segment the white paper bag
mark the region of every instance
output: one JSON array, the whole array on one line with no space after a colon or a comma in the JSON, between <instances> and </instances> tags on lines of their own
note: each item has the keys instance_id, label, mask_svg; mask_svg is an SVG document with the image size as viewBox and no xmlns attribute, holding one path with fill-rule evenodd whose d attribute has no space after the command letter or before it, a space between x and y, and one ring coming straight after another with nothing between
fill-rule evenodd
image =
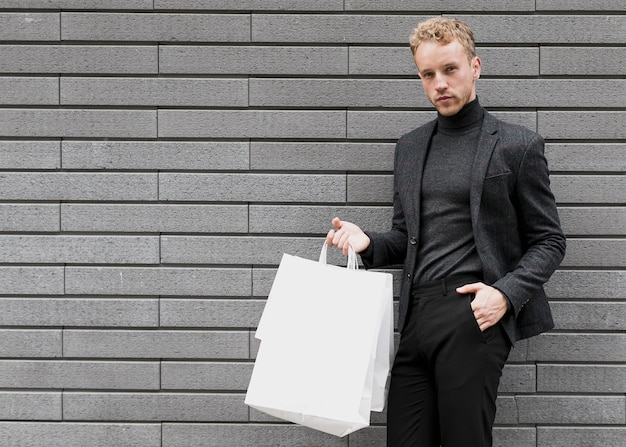
<instances>
[{"instance_id":1,"label":"white paper bag","mask_svg":"<svg viewBox=\"0 0 626 447\"><path fill-rule=\"evenodd\" d=\"M326 264L326 244L318 262L284 254L256 333L261 342L245 401L247 405L274 416L338 436L343 436L369 425L370 411L383 411L386 395L386 385L393 349L392 274L357 270L356 255L352 252L346 268Z\"/></svg>"}]
</instances>

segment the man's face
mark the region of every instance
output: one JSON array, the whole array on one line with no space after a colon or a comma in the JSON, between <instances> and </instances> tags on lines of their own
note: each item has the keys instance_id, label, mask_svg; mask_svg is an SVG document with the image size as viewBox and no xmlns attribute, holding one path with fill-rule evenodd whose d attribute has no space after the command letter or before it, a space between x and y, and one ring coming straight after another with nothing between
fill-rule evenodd
<instances>
[{"instance_id":1,"label":"man's face","mask_svg":"<svg viewBox=\"0 0 626 447\"><path fill-rule=\"evenodd\" d=\"M425 42L420 44L415 52L414 59L420 75L425 93L430 102L434 105L440 114L446 116L452 116L459 112L463 106L476 98L476 89L475 84L480 75L481 61L475 56L470 64L462 45L454 39L451 43L442 45L432 42Z\"/></svg>"}]
</instances>

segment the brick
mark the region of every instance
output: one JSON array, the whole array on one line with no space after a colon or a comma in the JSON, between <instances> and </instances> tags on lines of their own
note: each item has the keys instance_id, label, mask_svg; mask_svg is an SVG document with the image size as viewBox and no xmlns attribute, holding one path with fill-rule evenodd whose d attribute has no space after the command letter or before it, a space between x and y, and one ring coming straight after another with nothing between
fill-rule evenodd
<instances>
[{"instance_id":1,"label":"brick","mask_svg":"<svg viewBox=\"0 0 626 447\"><path fill-rule=\"evenodd\" d=\"M60 230L60 214L59 205L55 204L12 204L0 204L0 231L5 232L25 232L29 231L38 232L56 232Z\"/></svg>"},{"instance_id":2,"label":"brick","mask_svg":"<svg viewBox=\"0 0 626 447\"><path fill-rule=\"evenodd\" d=\"M55 235L39 236L21 235L17 236L9 235L0 235L0 262L9 263L61 263L134 264L157 264L159 260L159 239L155 236L67 236Z\"/></svg>"},{"instance_id":3,"label":"brick","mask_svg":"<svg viewBox=\"0 0 626 447\"><path fill-rule=\"evenodd\" d=\"M61 204L61 226L63 231L114 232L166 232L221 233L246 233L248 229L248 207L244 205L224 205L134 204ZM2 216L2 205L0 205L0 216Z\"/></svg>"},{"instance_id":4,"label":"brick","mask_svg":"<svg viewBox=\"0 0 626 447\"><path fill-rule=\"evenodd\" d=\"M353 75L376 75L380 76L395 75L416 76L417 71L407 39L406 45L399 47L371 47L353 46L349 47L349 73ZM509 47L505 48L493 47L479 47L475 50L483 62L481 76L539 76L539 49L530 47Z\"/></svg>"},{"instance_id":5,"label":"brick","mask_svg":"<svg viewBox=\"0 0 626 447\"><path fill-rule=\"evenodd\" d=\"M0 7L7 8L32 9L87 9L91 10L95 9L100 10L115 9L141 9L152 10L153 6L153 0L108 0L104 2L101 0L46 0L44 4L39 0L0 0Z\"/></svg>"},{"instance_id":6,"label":"brick","mask_svg":"<svg viewBox=\"0 0 626 447\"><path fill-rule=\"evenodd\" d=\"M263 423L267 424L271 423L276 424L285 422L281 419L260 411L253 408L249 408L250 418L249 416L249 421L253 423Z\"/></svg>"},{"instance_id":7,"label":"brick","mask_svg":"<svg viewBox=\"0 0 626 447\"><path fill-rule=\"evenodd\" d=\"M498 392L501 393L534 393L536 390L536 369L535 365L513 365L509 364L504 367Z\"/></svg>"},{"instance_id":8,"label":"brick","mask_svg":"<svg viewBox=\"0 0 626 447\"><path fill-rule=\"evenodd\" d=\"M249 296L251 288L251 274L249 269L243 268L128 268L103 267L66 267L66 294L127 295L136 295L140 296L151 295L192 296Z\"/></svg>"},{"instance_id":9,"label":"brick","mask_svg":"<svg viewBox=\"0 0 626 447\"><path fill-rule=\"evenodd\" d=\"M161 377L161 390L202 390L225 391L245 391L249 384L253 367L253 363L218 362L162 362L161 367L162 372Z\"/></svg>"},{"instance_id":10,"label":"brick","mask_svg":"<svg viewBox=\"0 0 626 447\"><path fill-rule=\"evenodd\" d=\"M436 118L436 113L432 111L404 112L394 111L348 111L347 118L347 135L349 139L387 139L396 140L406 133Z\"/></svg>"},{"instance_id":11,"label":"brick","mask_svg":"<svg viewBox=\"0 0 626 447\"><path fill-rule=\"evenodd\" d=\"M159 72L167 74L197 74L238 75L255 75L270 74L274 76L281 75L346 75L348 71L348 50L344 47L257 46L181 46L169 45L159 47Z\"/></svg>"},{"instance_id":12,"label":"brick","mask_svg":"<svg viewBox=\"0 0 626 447\"><path fill-rule=\"evenodd\" d=\"M348 111L347 119L348 139L389 139L396 140L406 133L436 118L436 113L431 111ZM495 117L511 123L525 126L532 130L537 130L536 112L492 112Z\"/></svg>"},{"instance_id":13,"label":"brick","mask_svg":"<svg viewBox=\"0 0 626 447\"><path fill-rule=\"evenodd\" d=\"M536 10L541 11L545 10L550 11L556 10L573 11L577 10L590 11L601 11L605 10L610 11L622 11L626 10L626 7L621 0L596 0L591 4L584 0L536 0Z\"/></svg>"},{"instance_id":14,"label":"brick","mask_svg":"<svg viewBox=\"0 0 626 447\"><path fill-rule=\"evenodd\" d=\"M60 155L60 146L59 142L51 141L2 141L0 144L0 167L7 169L55 169L59 168L61 164Z\"/></svg>"},{"instance_id":15,"label":"brick","mask_svg":"<svg viewBox=\"0 0 626 447\"><path fill-rule=\"evenodd\" d=\"M244 395L226 394L219 394L129 393L89 393L65 392L63 398L63 420L68 421L76 420L89 421L186 421L247 422L248 409L243 403Z\"/></svg>"},{"instance_id":16,"label":"brick","mask_svg":"<svg viewBox=\"0 0 626 447\"><path fill-rule=\"evenodd\" d=\"M210 42L250 42L250 16L245 14L175 14L153 13L81 13L62 12L61 34L63 41L89 41L93 40L118 41Z\"/></svg>"},{"instance_id":17,"label":"brick","mask_svg":"<svg viewBox=\"0 0 626 447\"><path fill-rule=\"evenodd\" d=\"M158 114L158 136L165 138L344 138L346 134L346 113L341 111L297 111L275 110L175 110L159 109Z\"/></svg>"},{"instance_id":18,"label":"brick","mask_svg":"<svg viewBox=\"0 0 626 447\"><path fill-rule=\"evenodd\" d=\"M387 79L383 80L359 79L250 79L250 106L283 107L295 104L304 107L372 107L395 108L428 107L429 103L424 95L407 95L407 92L422 90L418 79L408 80ZM588 80L486 79L477 83L477 92L482 104L488 108L493 107L617 107L626 101L626 83L622 80ZM572 91L579 92L572 96Z\"/></svg>"},{"instance_id":19,"label":"brick","mask_svg":"<svg viewBox=\"0 0 626 447\"><path fill-rule=\"evenodd\" d=\"M75 78L62 77L61 82L60 101L62 105L101 105L124 106L184 106L223 107L248 107L248 81L244 79L182 79L160 78L95 78L91 77Z\"/></svg>"},{"instance_id":20,"label":"brick","mask_svg":"<svg viewBox=\"0 0 626 447\"><path fill-rule=\"evenodd\" d=\"M307 0L237 0L225 2L222 0L154 0L154 7L156 10L163 9L206 10L242 10L246 11L253 10L293 10L297 11L301 10L308 11L339 11L343 10L343 0L317 0L312 3Z\"/></svg>"},{"instance_id":21,"label":"brick","mask_svg":"<svg viewBox=\"0 0 626 447\"><path fill-rule=\"evenodd\" d=\"M396 107L400 108L419 107L425 107L429 104L423 95L407 95L407 91L415 91L420 87L417 79L410 80L330 79L264 79L250 79L250 105L261 107L286 107L295 104L301 107L313 108L322 107Z\"/></svg>"},{"instance_id":22,"label":"brick","mask_svg":"<svg viewBox=\"0 0 626 447\"><path fill-rule=\"evenodd\" d=\"M518 411L515 399L515 396L498 396L496 402L496 409L495 424L509 425L518 424Z\"/></svg>"},{"instance_id":23,"label":"brick","mask_svg":"<svg viewBox=\"0 0 626 447\"><path fill-rule=\"evenodd\" d=\"M390 143L316 143L302 142L298 143L284 142L252 142L250 148L250 168L256 170L301 170L346 171L350 170L367 171L389 171L393 169L394 144Z\"/></svg>"},{"instance_id":24,"label":"brick","mask_svg":"<svg viewBox=\"0 0 626 447\"><path fill-rule=\"evenodd\" d=\"M626 436L626 427L538 427L537 432L538 441L537 446L542 447L576 447L595 446L618 447L623 444L623 441Z\"/></svg>"},{"instance_id":25,"label":"brick","mask_svg":"<svg viewBox=\"0 0 626 447\"><path fill-rule=\"evenodd\" d=\"M61 326L88 327L92 326L101 327L157 327L159 323L158 299L87 299L77 298L65 299L48 297L46 298L0 298L0 325L7 326Z\"/></svg>"},{"instance_id":26,"label":"brick","mask_svg":"<svg viewBox=\"0 0 626 447\"><path fill-rule=\"evenodd\" d=\"M427 11L431 10L435 11L465 10L478 11L535 11L535 2L531 0L518 1L513 4L506 0L476 0L469 3L463 0L444 0L436 3L436 8L433 10L433 3L427 0L384 0L375 2L371 2L366 0L345 0L345 10L366 11Z\"/></svg>"},{"instance_id":27,"label":"brick","mask_svg":"<svg viewBox=\"0 0 626 447\"><path fill-rule=\"evenodd\" d=\"M488 108L503 107L540 107L544 108L555 107L618 107L626 101L626 81L619 79L590 80L586 79L549 80L527 79L485 79L477 83L477 93L482 105Z\"/></svg>"},{"instance_id":28,"label":"brick","mask_svg":"<svg viewBox=\"0 0 626 447\"><path fill-rule=\"evenodd\" d=\"M197 327L204 328L209 327L232 328L255 328L259 321L265 305L265 300L239 300L229 299L225 300L191 299L167 299L161 298L160 307L160 327Z\"/></svg>"},{"instance_id":29,"label":"brick","mask_svg":"<svg viewBox=\"0 0 626 447\"><path fill-rule=\"evenodd\" d=\"M382 412L376 412L374 411L370 412L370 427L367 427L361 430L360 431L369 436L366 437L373 440L380 436L380 431L386 431L380 429L386 429L380 426L386 424L387 418L387 414L385 410ZM349 442L353 442L354 432L351 437Z\"/></svg>"},{"instance_id":30,"label":"brick","mask_svg":"<svg viewBox=\"0 0 626 447\"><path fill-rule=\"evenodd\" d=\"M626 267L626 260L623 253L626 251L626 241L621 239L579 239L569 238L567 244L567 252L561 266L578 267L585 266L592 267Z\"/></svg>"},{"instance_id":31,"label":"brick","mask_svg":"<svg viewBox=\"0 0 626 447\"><path fill-rule=\"evenodd\" d=\"M0 13L0 40L7 41L56 41L60 40L60 15L57 13Z\"/></svg>"},{"instance_id":32,"label":"brick","mask_svg":"<svg viewBox=\"0 0 626 447\"><path fill-rule=\"evenodd\" d=\"M624 397L569 396L545 396L515 396L519 410L519 422L523 424L542 424L546 425L567 424L625 424Z\"/></svg>"},{"instance_id":33,"label":"brick","mask_svg":"<svg viewBox=\"0 0 626 447\"><path fill-rule=\"evenodd\" d=\"M60 330L50 330L28 329L19 330L15 329L7 329L5 330L0 330L0 357L10 358L11 357L61 357L62 353L62 334Z\"/></svg>"},{"instance_id":34,"label":"brick","mask_svg":"<svg viewBox=\"0 0 626 447\"><path fill-rule=\"evenodd\" d=\"M559 271L555 272L545 287L549 296L555 298L602 298L603 300L620 299L626 298L626 291L623 286L626 279L626 272L622 271L580 270L573 270L569 271Z\"/></svg>"},{"instance_id":35,"label":"brick","mask_svg":"<svg viewBox=\"0 0 626 447\"><path fill-rule=\"evenodd\" d=\"M129 173L78 173L56 172L52 173L38 172L28 173L4 173L0 180L0 199L5 200L115 200L120 201L143 200L157 200L157 174Z\"/></svg>"},{"instance_id":36,"label":"brick","mask_svg":"<svg viewBox=\"0 0 626 447\"><path fill-rule=\"evenodd\" d=\"M416 76L417 71L407 39L406 45L399 47L349 46L349 74L354 75L411 75Z\"/></svg>"},{"instance_id":37,"label":"brick","mask_svg":"<svg viewBox=\"0 0 626 447\"><path fill-rule=\"evenodd\" d=\"M3 441L5 447L21 447L25 446L36 447L81 447L88 446L93 447L128 446L160 447L161 429L160 424L69 423L21 422L0 422L0 437Z\"/></svg>"},{"instance_id":38,"label":"brick","mask_svg":"<svg viewBox=\"0 0 626 447\"><path fill-rule=\"evenodd\" d=\"M0 50L0 73L68 73L77 74L81 73L102 75L109 74L154 74L158 72L158 50L156 45L148 46L57 45L1 45Z\"/></svg>"},{"instance_id":39,"label":"brick","mask_svg":"<svg viewBox=\"0 0 626 447\"><path fill-rule=\"evenodd\" d=\"M356 175L349 174L347 185L347 201L353 203L365 202L370 203L378 203L391 204L393 200L393 175Z\"/></svg>"},{"instance_id":40,"label":"brick","mask_svg":"<svg viewBox=\"0 0 626 447\"><path fill-rule=\"evenodd\" d=\"M219 264L226 265L230 264L279 265L283 252L317 261L324 241L322 237L313 238L273 237L191 236L161 236L161 262L168 264ZM342 261L342 257L337 249L328 254L328 263L337 263Z\"/></svg>"},{"instance_id":41,"label":"brick","mask_svg":"<svg viewBox=\"0 0 626 447\"><path fill-rule=\"evenodd\" d=\"M565 365L543 364L537 366L537 391L541 392L556 393L592 393L596 394L600 393L617 394L623 391L626 387L626 365Z\"/></svg>"},{"instance_id":42,"label":"brick","mask_svg":"<svg viewBox=\"0 0 626 447\"><path fill-rule=\"evenodd\" d=\"M622 47L550 47L540 47L540 66L542 75L557 75L602 76L613 75L618 76L624 74L623 61L626 57L626 48Z\"/></svg>"},{"instance_id":43,"label":"brick","mask_svg":"<svg viewBox=\"0 0 626 447\"><path fill-rule=\"evenodd\" d=\"M623 203L623 191L626 190L626 176L620 175L553 175L551 178L551 188L556 198L557 203L568 204L618 204Z\"/></svg>"},{"instance_id":44,"label":"brick","mask_svg":"<svg viewBox=\"0 0 626 447\"><path fill-rule=\"evenodd\" d=\"M492 111L491 114L495 117L509 123L519 125L527 128L533 131L537 132L537 117L536 113L532 112L504 112Z\"/></svg>"},{"instance_id":45,"label":"brick","mask_svg":"<svg viewBox=\"0 0 626 447\"><path fill-rule=\"evenodd\" d=\"M120 142L116 141L62 141L62 148L63 168L68 169L99 169L134 170L247 170L249 166L249 142L233 142L135 141Z\"/></svg>"},{"instance_id":46,"label":"brick","mask_svg":"<svg viewBox=\"0 0 626 447\"><path fill-rule=\"evenodd\" d=\"M161 173L159 179L160 183L159 188L160 199L168 201L214 201L221 202L225 201L234 202L344 202L346 196L345 175L317 174L203 174L181 173Z\"/></svg>"},{"instance_id":47,"label":"brick","mask_svg":"<svg viewBox=\"0 0 626 447\"><path fill-rule=\"evenodd\" d=\"M567 234L584 236L591 235L606 235L606 236L626 234L626 209L622 207L560 207L559 214L563 229Z\"/></svg>"},{"instance_id":48,"label":"brick","mask_svg":"<svg viewBox=\"0 0 626 447\"><path fill-rule=\"evenodd\" d=\"M612 43L619 44L622 40L622 31L625 25L626 16L573 15L455 15L453 16L465 22L472 28L477 43L481 44L510 43L519 43L524 44L531 43L562 44L575 43L579 44L596 43L605 44ZM558 34L552 31L559 28ZM581 28L587 31L581 34Z\"/></svg>"},{"instance_id":49,"label":"brick","mask_svg":"<svg viewBox=\"0 0 626 447\"><path fill-rule=\"evenodd\" d=\"M536 428L500 427L495 427L493 431L493 447L507 447L511 446L520 447L536 447Z\"/></svg>"},{"instance_id":50,"label":"brick","mask_svg":"<svg viewBox=\"0 0 626 447\"><path fill-rule=\"evenodd\" d=\"M581 171L584 166L584 171L601 171L608 172L622 170L626 170L626 157L623 156L626 152L626 144L620 143L547 143L545 149L548 162L551 169L555 171Z\"/></svg>"},{"instance_id":51,"label":"brick","mask_svg":"<svg viewBox=\"0 0 626 447\"><path fill-rule=\"evenodd\" d=\"M538 125L539 133L548 139L626 139L626 130L620 125L626 118L626 112L614 111L538 111Z\"/></svg>"},{"instance_id":52,"label":"brick","mask_svg":"<svg viewBox=\"0 0 626 447\"><path fill-rule=\"evenodd\" d=\"M234 359L245 359L249 358L248 331L186 331L122 330L65 330L63 338L63 357L136 358L207 359L211 358Z\"/></svg>"},{"instance_id":53,"label":"brick","mask_svg":"<svg viewBox=\"0 0 626 447\"><path fill-rule=\"evenodd\" d=\"M340 438L304 427L292 424L249 424L241 426L229 424L183 424L163 423L163 447L180 447L194 445L202 445L206 447L237 447L244 446L281 444L296 447L305 447L313 445L317 447L348 447L348 437Z\"/></svg>"},{"instance_id":54,"label":"brick","mask_svg":"<svg viewBox=\"0 0 626 447\"><path fill-rule=\"evenodd\" d=\"M626 334L621 333L605 334L600 334L547 333L530 339L529 344L528 358L532 361L539 361L596 362L626 362Z\"/></svg>"},{"instance_id":55,"label":"brick","mask_svg":"<svg viewBox=\"0 0 626 447\"><path fill-rule=\"evenodd\" d=\"M367 447L376 445L379 446L386 445L386 427L370 426L355 432L349 435L349 447Z\"/></svg>"},{"instance_id":56,"label":"brick","mask_svg":"<svg viewBox=\"0 0 626 447\"><path fill-rule=\"evenodd\" d=\"M50 109L0 109L0 135L11 137L80 137L151 138L156 137L156 112L151 110L138 110Z\"/></svg>"},{"instance_id":57,"label":"brick","mask_svg":"<svg viewBox=\"0 0 626 447\"><path fill-rule=\"evenodd\" d=\"M540 72L539 54L539 49L535 47L478 47L475 52L481 59L483 64L481 68L481 76L538 76Z\"/></svg>"},{"instance_id":58,"label":"brick","mask_svg":"<svg viewBox=\"0 0 626 447\"><path fill-rule=\"evenodd\" d=\"M370 231L384 231L390 228L392 216L392 208L375 206L350 206L344 207L322 206L274 205L250 205L250 233L287 233L310 234L314 233L323 235L330 230L332 217L337 216L344 220L356 223L360 226Z\"/></svg>"},{"instance_id":59,"label":"brick","mask_svg":"<svg viewBox=\"0 0 626 447\"><path fill-rule=\"evenodd\" d=\"M268 268L254 267L252 270L253 278L252 282L253 284L252 297L267 297L269 293L276 274L277 268Z\"/></svg>"},{"instance_id":60,"label":"brick","mask_svg":"<svg viewBox=\"0 0 626 447\"><path fill-rule=\"evenodd\" d=\"M62 403L61 402L61 393L45 392L28 392L6 391L0 391L0 420L33 420L48 421L61 420Z\"/></svg>"},{"instance_id":61,"label":"brick","mask_svg":"<svg viewBox=\"0 0 626 447\"><path fill-rule=\"evenodd\" d=\"M562 302L561 301L551 303L556 329L562 330L609 331L621 331L626 330L626 304L622 303L598 302Z\"/></svg>"},{"instance_id":62,"label":"brick","mask_svg":"<svg viewBox=\"0 0 626 447\"><path fill-rule=\"evenodd\" d=\"M3 294L43 294L60 295L64 293L64 267L25 267L9 266L7 267L0 267L0 283L2 286Z\"/></svg>"},{"instance_id":63,"label":"brick","mask_svg":"<svg viewBox=\"0 0 626 447\"><path fill-rule=\"evenodd\" d=\"M380 44L387 43L404 43L408 41L408 35L417 23L429 17L423 16L391 15L323 15L309 14L305 15L295 14L252 14L252 42L351 43L367 44L372 43Z\"/></svg>"},{"instance_id":64,"label":"brick","mask_svg":"<svg viewBox=\"0 0 626 447\"><path fill-rule=\"evenodd\" d=\"M526 363L528 355L527 356L528 346L528 339L523 339L517 341L512 347L509 354L507 361L508 364L521 363Z\"/></svg>"},{"instance_id":65,"label":"brick","mask_svg":"<svg viewBox=\"0 0 626 447\"><path fill-rule=\"evenodd\" d=\"M158 390L160 383L160 368L158 362L117 362L95 361L47 361L0 361L0 385L4 388L57 389L119 389Z\"/></svg>"},{"instance_id":66,"label":"brick","mask_svg":"<svg viewBox=\"0 0 626 447\"><path fill-rule=\"evenodd\" d=\"M0 93L3 99L3 104L10 105L59 105L59 79L47 77L34 78L30 77L2 77L0 80Z\"/></svg>"}]
</instances>

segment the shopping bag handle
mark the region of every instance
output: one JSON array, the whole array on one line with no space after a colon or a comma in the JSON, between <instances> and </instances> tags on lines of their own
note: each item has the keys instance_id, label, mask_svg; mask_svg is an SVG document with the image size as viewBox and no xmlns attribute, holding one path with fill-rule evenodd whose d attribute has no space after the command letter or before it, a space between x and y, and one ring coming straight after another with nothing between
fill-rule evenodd
<instances>
[{"instance_id":1,"label":"shopping bag handle","mask_svg":"<svg viewBox=\"0 0 626 447\"><path fill-rule=\"evenodd\" d=\"M351 244L348 244L349 248L348 249L347 269L354 270L358 270L358 261L356 253L353 248ZM319 263L325 265L327 264L327 250L328 246L326 242L324 242L321 251L319 259Z\"/></svg>"}]
</instances>

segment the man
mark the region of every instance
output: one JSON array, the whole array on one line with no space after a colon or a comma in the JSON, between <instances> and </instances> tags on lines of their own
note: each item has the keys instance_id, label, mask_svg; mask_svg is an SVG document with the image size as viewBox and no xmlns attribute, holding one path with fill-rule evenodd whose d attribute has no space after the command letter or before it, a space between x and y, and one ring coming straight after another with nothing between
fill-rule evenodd
<instances>
[{"instance_id":1,"label":"man","mask_svg":"<svg viewBox=\"0 0 626 447\"><path fill-rule=\"evenodd\" d=\"M481 60L476 56L472 32L466 24L455 19L437 18L421 23L410 36L410 44L426 96L438 111L437 119L402 136L396 146L394 172L394 208L391 229L384 233L363 232L357 225L334 218L326 243L337 246L346 254L351 244L367 268L404 264L399 307L398 329L402 336L392 370L388 403L388 447L491 447L497 389L503 367L513 342L553 328L553 322L543 286L565 256L565 238L560 226L541 137L530 130L495 119L479 105L475 87L481 71Z\"/></svg>"}]
</instances>

